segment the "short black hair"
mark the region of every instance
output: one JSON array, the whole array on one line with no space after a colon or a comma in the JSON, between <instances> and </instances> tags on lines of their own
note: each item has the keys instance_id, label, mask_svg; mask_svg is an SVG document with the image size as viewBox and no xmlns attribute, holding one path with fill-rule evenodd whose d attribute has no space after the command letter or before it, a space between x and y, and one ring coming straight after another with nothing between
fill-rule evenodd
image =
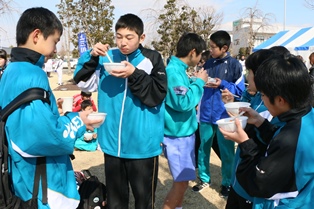
<instances>
[{"instance_id":1,"label":"short black hair","mask_svg":"<svg viewBox=\"0 0 314 209\"><path fill-rule=\"evenodd\" d=\"M201 60L204 60L206 62L209 58L210 60L211 54L210 56L210 52L211 51L207 50L203 52L201 56Z\"/></svg>"},{"instance_id":2,"label":"short black hair","mask_svg":"<svg viewBox=\"0 0 314 209\"><path fill-rule=\"evenodd\" d=\"M273 51L277 54L284 57L284 58L288 58L288 57L292 56L290 52L286 47L282 46L274 46L269 49L269 50Z\"/></svg>"},{"instance_id":3,"label":"short black hair","mask_svg":"<svg viewBox=\"0 0 314 209\"><path fill-rule=\"evenodd\" d=\"M194 49L195 49L197 55L201 54L206 48L206 43L202 38L202 37L194 33L184 33L180 38L177 44L177 49L176 56L180 58L188 56L189 52Z\"/></svg>"},{"instance_id":4,"label":"short black hair","mask_svg":"<svg viewBox=\"0 0 314 209\"><path fill-rule=\"evenodd\" d=\"M7 61L7 53L4 49L0 49L0 58L6 59L4 60Z\"/></svg>"},{"instance_id":5,"label":"short black hair","mask_svg":"<svg viewBox=\"0 0 314 209\"><path fill-rule=\"evenodd\" d=\"M83 100L81 104L81 110L84 110L88 107L92 107L93 105L91 100Z\"/></svg>"},{"instance_id":6,"label":"short black hair","mask_svg":"<svg viewBox=\"0 0 314 209\"><path fill-rule=\"evenodd\" d=\"M120 17L117 22L115 26L115 31L116 31L121 28L126 28L132 31L136 31L134 32L139 36L141 36L143 34L144 30L144 25L142 20L136 15L129 13Z\"/></svg>"},{"instance_id":7,"label":"short black hair","mask_svg":"<svg viewBox=\"0 0 314 209\"><path fill-rule=\"evenodd\" d=\"M90 97L92 96L92 93L91 92L87 92L81 91L81 96Z\"/></svg>"},{"instance_id":8,"label":"short black hair","mask_svg":"<svg viewBox=\"0 0 314 209\"><path fill-rule=\"evenodd\" d=\"M30 33L36 29L39 29L43 34L45 39L46 39L57 31L62 35L63 29L62 25L60 21L54 13L47 9L42 7L33 7L35 8L31 8L24 11L18 21L16 28L16 41L18 46L22 45L26 43Z\"/></svg>"},{"instance_id":9,"label":"short black hair","mask_svg":"<svg viewBox=\"0 0 314 209\"><path fill-rule=\"evenodd\" d=\"M215 32L210 36L210 40L216 44L216 46L217 46L221 49L225 44L228 48L227 50L229 49L231 42L231 38L228 32L221 30Z\"/></svg>"},{"instance_id":10,"label":"short black hair","mask_svg":"<svg viewBox=\"0 0 314 209\"><path fill-rule=\"evenodd\" d=\"M259 67L255 75L254 80L257 90L266 95L269 99L271 104L274 104L275 97L280 96L284 98L289 104L291 109L304 107L310 104L312 91L311 86L311 79L307 69L303 62L299 59L295 57L290 57L286 59L279 55L275 55L263 62Z\"/></svg>"},{"instance_id":11,"label":"short black hair","mask_svg":"<svg viewBox=\"0 0 314 209\"><path fill-rule=\"evenodd\" d=\"M248 56L246 60L245 61L245 65L246 69L251 70L255 74L258 68L265 60L274 55L275 55L275 52L268 49L262 49L255 52Z\"/></svg>"}]
</instances>

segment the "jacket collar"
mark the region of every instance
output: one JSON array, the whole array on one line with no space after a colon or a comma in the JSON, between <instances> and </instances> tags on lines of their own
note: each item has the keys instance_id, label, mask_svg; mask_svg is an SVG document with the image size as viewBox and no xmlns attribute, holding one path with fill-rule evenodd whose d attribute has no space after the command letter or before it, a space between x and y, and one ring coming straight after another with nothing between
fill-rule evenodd
<instances>
[{"instance_id":1,"label":"jacket collar","mask_svg":"<svg viewBox=\"0 0 314 209\"><path fill-rule=\"evenodd\" d=\"M120 52L120 53L122 57L122 58L126 58L127 56L128 60L132 60L137 57L137 56L141 54L143 48L144 47L140 44L138 48L136 50L129 54L125 55Z\"/></svg>"},{"instance_id":2,"label":"jacket collar","mask_svg":"<svg viewBox=\"0 0 314 209\"><path fill-rule=\"evenodd\" d=\"M214 62L225 62L228 58L229 60L230 54L228 51L227 54L225 57L221 58L216 58Z\"/></svg>"},{"instance_id":3,"label":"jacket collar","mask_svg":"<svg viewBox=\"0 0 314 209\"><path fill-rule=\"evenodd\" d=\"M12 48L11 55L11 62L29 62L40 67L42 67L44 63L44 56L37 52L27 48L15 47L16 48Z\"/></svg>"},{"instance_id":4,"label":"jacket collar","mask_svg":"<svg viewBox=\"0 0 314 209\"><path fill-rule=\"evenodd\" d=\"M185 72L187 70L189 66L177 57L173 55L171 57L171 62L175 63L175 65L179 65L180 67L177 68L179 69L184 69Z\"/></svg>"},{"instance_id":5,"label":"jacket collar","mask_svg":"<svg viewBox=\"0 0 314 209\"><path fill-rule=\"evenodd\" d=\"M283 113L280 115L278 117L279 120L285 122L292 120L298 119L302 117L307 114L307 113L311 111L312 108L309 104L308 106L304 106L306 107L292 109L284 113Z\"/></svg>"}]
</instances>

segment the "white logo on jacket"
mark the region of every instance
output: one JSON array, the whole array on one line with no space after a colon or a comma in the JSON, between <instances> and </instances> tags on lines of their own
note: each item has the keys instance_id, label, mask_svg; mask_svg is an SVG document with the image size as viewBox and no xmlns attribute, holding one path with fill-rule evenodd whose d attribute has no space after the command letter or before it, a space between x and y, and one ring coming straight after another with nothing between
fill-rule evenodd
<instances>
[{"instance_id":1,"label":"white logo on jacket","mask_svg":"<svg viewBox=\"0 0 314 209\"><path fill-rule=\"evenodd\" d=\"M63 135L64 138L68 138L66 137L70 136L70 138L74 139L76 138L75 134L78 130L78 129L84 125L80 117L77 116L73 118L72 119L70 123L65 125L66 126L66 130L64 130Z\"/></svg>"}]
</instances>

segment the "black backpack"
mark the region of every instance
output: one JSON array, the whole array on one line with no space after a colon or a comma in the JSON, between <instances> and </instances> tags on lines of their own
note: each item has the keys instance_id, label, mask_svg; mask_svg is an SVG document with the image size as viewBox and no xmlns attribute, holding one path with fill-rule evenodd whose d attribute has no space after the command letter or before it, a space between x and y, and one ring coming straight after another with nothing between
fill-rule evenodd
<instances>
[{"instance_id":1,"label":"black backpack","mask_svg":"<svg viewBox=\"0 0 314 209\"><path fill-rule=\"evenodd\" d=\"M38 208L37 199L40 179L41 179L43 196L42 201L44 204L48 204L47 197L46 160L45 156L37 158L36 166L36 170L34 180L34 185L32 198L26 202L22 200L18 197L13 194L11 190L12 184L12 180L8 172L8 144L5 131L5 126L6 120L10 114L23 104L30 102L34 100L41 100L50 104L48 92L40 88L32 88L25 91L18 96L4 108L0 110L0 163L1 167L0 178L0 209L34 209Z\"/></svg>"},{"instance_id":2,"label":"black backpack","mask_svg":"<svg viewBox=\"0 0 314 209\"><path fill-rule=\"evenodd\" d=\"M89 174L91 173L87 170L83 170L82 172L83 172L85 180L83 180L79 187L80 201L79 205L77 209L105 209L108 207L102 205L103 202L107 203L106 202L106 186L102 183L99 180L96 176Z\"/></svg>"}]
</instances>

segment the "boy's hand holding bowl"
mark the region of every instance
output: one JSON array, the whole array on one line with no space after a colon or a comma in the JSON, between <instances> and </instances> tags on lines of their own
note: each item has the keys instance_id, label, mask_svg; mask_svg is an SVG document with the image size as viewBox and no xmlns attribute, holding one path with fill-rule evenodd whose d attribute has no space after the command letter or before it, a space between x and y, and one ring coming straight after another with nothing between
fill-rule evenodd
<instances>
[{"instance_id":1,"label":"boy's hand holding bowl","mask_svg":"<svg viewBox=\"0 0 314 209\"><path fill-rule=\"evenodd\" d=\"M119 71L125 68L126 66L125 64L121 63L103 63L105 69L110 75L112 71Z\"/></svg>"},{"instance_id":2,"label":"boy's hand holding bowl","mask_svg":"<svg viewBox=\"0 0 314 209\"><path fill-rule=\"evenodd\" d=\"M219 87L221 83L221 79L217 78L213 78L209 77L207 82L206 83L205 87L213 88L217 88Z\"/></svg>"},{"instance_id":3,"label":"boy's hand holding bowl","mask_svg":"<svg viewBox=\"0 0 314 209\"><path fill-rule=\"evenodd\" d=\"M103 125L103 123L105 120L107 114L105 113L95 112L90 114L86 117L90 120L95 122L97 123L94 123L92 124L93 128L99 128L102 123ZM98 122L96 122L97 120Z\"/></svg>"},{"instance_id":4,"label":"boy's hand holding bowl","mask_svg":"<svg viewBox=\"0 0 314 209\"><path fill-rule=\"evenodd\" d=\"M219 125L218 125L219 127L220 132L221 132L225 139L231 140L239 144L248 140L249 138L245 131L243 130L245 126L243 127L240 121L241 120L241 116L240 118L235 118L233 122L235 125L235 131L231 132L226 130ZM218 124L218 120L217 123ZM247 117L246 118L247 120Z\"/></svg>"},{"instance_id":5,"label":"boy's hand holding bowl","mask_svg":"<svg viewBox=\"0 0 314 209\"><path fill-rule=\"evenodd\" d=\"M86 129L93 131L95 127L96 128L99 127L104 121L105 119L106 113L102 113L104 114L102 117L93 117L88 115L96 114L94 113L90 113L87 111L81 111L83 112L79 112L79 115L83 122L86 125Z\"/></svg>"},{"instance_id":6,"label":"boy's hand holding bowl","mask_svg":"<svg viewBox=\"0 0 314 209\"><path fill-rule=\"evenodd\" d=\"M104 65L104 67L108 73L109 73L113 76L122 78L126 78L130 76L135 71L135 67L130 63L126 61L122 61L121 63L103 63Z\"/></svg>"},{"instance_id":7,"label":"boy's hand holding bowl","mask_svg":"<svg viewBox=\"0 0 314 209\"><path fill-rule=\"evenodd\" d=\"M250 107L251 104L247 102L231 102L224 104L224 106L227 112L230 116L235 116L239 115L241 111L240 112L240 108L245 107Z\"/></svg>"}]
</instances>

